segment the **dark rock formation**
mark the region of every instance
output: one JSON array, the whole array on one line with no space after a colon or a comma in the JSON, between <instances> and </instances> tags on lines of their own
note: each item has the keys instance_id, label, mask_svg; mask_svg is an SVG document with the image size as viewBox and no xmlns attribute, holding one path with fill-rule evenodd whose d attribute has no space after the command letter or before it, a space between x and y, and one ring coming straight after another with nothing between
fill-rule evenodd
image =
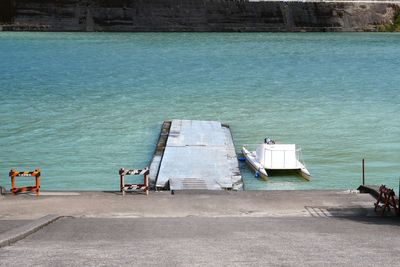
<instances>
[{"instance_id":1,"label":"dark rock formation","mask_svg":"<svg viewBox=\"0 0 400 267\"><path fill-rule=\"evenodd\" d=\"M400 9L400 5L383 3L353 3L296 2L249 2L245 0L0 0L0 20L3 30L33 30L56 31L375 31L378 24L391 24L395 15Z\"/></svg>"},{"instance_id":2,"label":"dark rock formation","mask_svg":"<svg viewBox=\"0 0 400 267\"><path fill-rule=\"evenodd\" d=\"M15 16L15 12L14 1L12 0L1 0L0 3L0 23L11 23L13 20Z\"/></svg>"}]
</instances>

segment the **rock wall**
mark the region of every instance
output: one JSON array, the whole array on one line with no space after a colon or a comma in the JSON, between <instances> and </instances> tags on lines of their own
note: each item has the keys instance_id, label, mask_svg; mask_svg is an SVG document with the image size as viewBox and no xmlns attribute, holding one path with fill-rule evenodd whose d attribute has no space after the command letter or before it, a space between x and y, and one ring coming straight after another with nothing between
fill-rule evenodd
<instances>
[{"instance_id":1,"label":"rock wall","mask_svg":"<svg viewBox=\"0 0 400 267\"><path fill-rule=\"evenodd\" d=\"M400 4L377 3L303 2L248 2L248 0L1 0L0 9L1 30L30 30L53 31L374 31L379 24L390 24L400 9Z\"/></svg>"}]
</instances>

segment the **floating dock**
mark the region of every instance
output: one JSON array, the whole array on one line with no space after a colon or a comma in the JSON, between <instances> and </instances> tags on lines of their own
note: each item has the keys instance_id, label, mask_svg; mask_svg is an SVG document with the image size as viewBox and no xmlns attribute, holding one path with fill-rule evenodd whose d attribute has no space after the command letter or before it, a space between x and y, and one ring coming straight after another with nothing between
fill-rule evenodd
<instances>
[{"instance_id":1,"label":"floating dock","mask_svg":"<svg viewBox=\"0 0 400 267\"><path fill-rule=\"evenodd\" d=\"M158 189L183 190L183 189L198 190L243 190L243 183L229 125L224 125L217 121L174 120L173 120L171 121L164 121L153 159L150 166L150 185Z\"/></svg>"}]
</instances>

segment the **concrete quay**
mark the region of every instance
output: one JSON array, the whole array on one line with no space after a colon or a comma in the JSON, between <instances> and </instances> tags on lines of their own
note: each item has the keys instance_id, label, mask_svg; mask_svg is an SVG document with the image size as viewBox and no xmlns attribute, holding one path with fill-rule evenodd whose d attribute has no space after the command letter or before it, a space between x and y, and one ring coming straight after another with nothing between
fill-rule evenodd
<instances>
[{"instance_id":1,"label":"concrete quay","mask_svg":"<svg viewBox=\"0 0 400 267\"><path fill-rule=\"evenodd\" d=\"M0 249L0 265L7 266L21 255L24 263L31 265L50 266L210 266L377 266L377 263L387 266L398 266L398 248L400 244L399 224L388 222L342 218L327 219L323 218L260 218L241 217L209 218L185 217L187 218L139 218L135 219L85 218L63 218L13 245Z\"/></svg>"},{"instance_id":2,"label":"concrete quay","mask_svg":"<svg viewBox=\"0 0 400 267\"><path fill-rule=\"evenodd\" d=\"M8 266L22 255L23 262L30 265L52 266L101 265L114 266L131 265L196 266L261 266L319 266L344 265L359 266L394 265L398 263L400 240L400 218L391 216L379 217L373 211L374 198L367 194L359 194L349 191L229 191L200 192L178 191L173 195L168 192L151 192L149 196L134 194L121 195L115 192L43 192L40 197L25 195L8 195L0 197L0 239L16 229L24 229L48 218L54 221L0 249L0 266Z\"/></svg>"},{"instance_id":3,"label":"concrete quay","mask_svg":"<svg viewBox=\"0 0 400 267\"><path fill-rule=\"evenodd\" d=\"M172 195L169 191L152 191L148 196L138 193L131 193L123 197L120 192L42 192L38 198L32 195L8 195L0 197L0 220L33 220L51 214L63 216L102 218L130 218L153 217L187 217L191 216L200 217L289 217L341 216L356 215L373 216L373 203L375 199L367 194L359 194L349 191L223 191L199 191L185 190L176 192Z\"/></svg>"}]
</instances>

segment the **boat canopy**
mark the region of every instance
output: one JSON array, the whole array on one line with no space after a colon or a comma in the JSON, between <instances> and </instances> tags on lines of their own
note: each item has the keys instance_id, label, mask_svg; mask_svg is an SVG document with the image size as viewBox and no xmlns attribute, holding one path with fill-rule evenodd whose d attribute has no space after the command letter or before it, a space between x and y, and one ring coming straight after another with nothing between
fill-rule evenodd
<instances>
[{"instance_id":1,"label":"boat canopy","mask_svg":"<svg viewBox=\"0 0 400 267\"><path fill-rule=\"evenodd\" d=\"M269 144L265 143L260 145L256 151L257 158L263 166L267 169L281 169L285 170L296 169L300 169L301 167L299 163L296 151L296 144Z\"/></svg>"}]
</instances>

